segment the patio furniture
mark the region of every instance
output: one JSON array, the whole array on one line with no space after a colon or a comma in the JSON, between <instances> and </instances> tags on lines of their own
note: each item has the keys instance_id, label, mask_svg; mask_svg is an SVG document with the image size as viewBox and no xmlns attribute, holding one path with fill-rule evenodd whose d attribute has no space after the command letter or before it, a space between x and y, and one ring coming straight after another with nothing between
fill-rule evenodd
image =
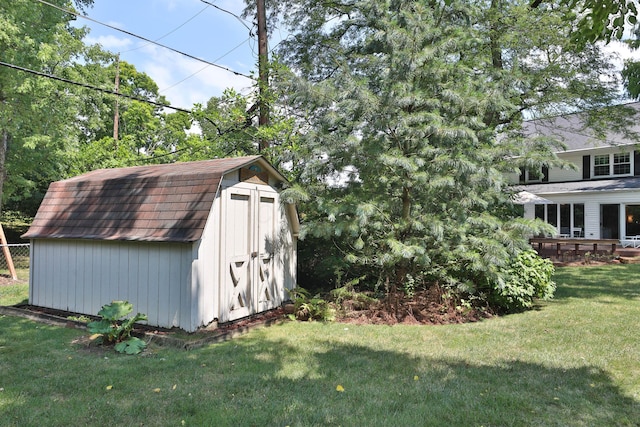
<instances>
[{"instance_id":1,"label":"patio furniture","mask_svg":"<svg viewBox=\"0 0 640 427\"><path fill-rule=\"evenodd\" d=\"M635 235L637 236L625 236L624 239L621 239L621 243L622 247L628 247L639 248L640 246L640 235Z\"/></svg>"}]
</instances>

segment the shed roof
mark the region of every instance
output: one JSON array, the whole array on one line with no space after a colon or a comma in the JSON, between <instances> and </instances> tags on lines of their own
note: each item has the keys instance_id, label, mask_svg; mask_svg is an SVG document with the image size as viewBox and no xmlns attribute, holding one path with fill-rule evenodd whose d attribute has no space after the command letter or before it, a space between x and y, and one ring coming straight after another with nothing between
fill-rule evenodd
<instances>
[{"instance_id":1,"label":"shed roof","mask_svg":"<svg viewBox=\"0 0 640 427\"><path fill-rule=\"evenodd\" d=\"M23 238L53 238L187 242L196 241L201 237L221 180L224 175L258 161L280 180L286 180L261 156L244 157L113 169L101 169L51 184L30 228Z\"/></svg>"}]
</instances>

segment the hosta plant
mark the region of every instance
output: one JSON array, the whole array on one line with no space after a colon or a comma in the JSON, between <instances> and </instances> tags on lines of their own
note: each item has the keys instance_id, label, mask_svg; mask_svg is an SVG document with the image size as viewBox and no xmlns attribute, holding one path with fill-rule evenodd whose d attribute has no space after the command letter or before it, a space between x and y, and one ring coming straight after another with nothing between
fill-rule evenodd
<instances>
[{"instance_id":1,"label":"hosta plant","mask_svg":"<svg viewBox=\"0 0 640 427\"><path fill-rule=\"evenodd\" d=\"M132 354L138 354L146 347L146 343L141 339L130 335L136 321L148 320L145 314L138 313L132 317L127 317L133 310L133 305L127 301L113 301L109 304L104 305L98 313L101 319L87 324L88 330L93 334L99 334L102 342L111 343L115 343L115 350L121 353Z\"/></svg>"}]
</instances>

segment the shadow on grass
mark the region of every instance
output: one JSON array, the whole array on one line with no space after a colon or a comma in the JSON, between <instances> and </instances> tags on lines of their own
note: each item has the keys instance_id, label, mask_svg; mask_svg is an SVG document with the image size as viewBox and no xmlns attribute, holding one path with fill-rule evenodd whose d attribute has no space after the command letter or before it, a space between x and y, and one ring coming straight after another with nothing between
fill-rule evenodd
<instances>
[{"instance_id":1,"label":"shadow on grass","mask_svg":"<svg viewBox=\"0 0 640 427\"><path fill-rule=\"evenodd\" d=\"M36 328L29 322L20 321L4 329L0 335L2 386L0 405L8 425L35 426L45 418L55 425L91 425L91 421L108 420L110 425L180 425L184 419L184 425L318 425L369 426L410 425L435 426L449 425L522 426L538 425L577 426L636 426L640 403L626 396L603 370L590 366L557 368L508 359L499 364L483 365L471 354L461 360L443 357L413 357L396 350L381 350L346 342L335 328L327 329L327 336L318 335L319 327L304 337L305 328L296 329L296 336L272 339L279 331L258 331L240 339L189 352L165 349L146 357L111 356L107 358L75 352L69 357L70 346L56 341L69 335L57 328ZM346 333L358 340L361 328L353 327ZM370 343L377 348L391 344L387 343ZM114 387L105 392L106 383ZM344 388L343 392L335 390L338 385ZM8 324L0 318L0 327Z\"/></svg>"},{"instance_id":2,"label":"shadow on grass","mask_svg":"<svg viewBox=\"0 0 640 427\"><path fill-rule=\"evenodd\" d=\"M558 284L554 299L573 298L597 298L605 296L632 299L640 298L640 265L609 265L594 267L571 267L557 268L553 280Z\"/></svg>"}]
</instances>

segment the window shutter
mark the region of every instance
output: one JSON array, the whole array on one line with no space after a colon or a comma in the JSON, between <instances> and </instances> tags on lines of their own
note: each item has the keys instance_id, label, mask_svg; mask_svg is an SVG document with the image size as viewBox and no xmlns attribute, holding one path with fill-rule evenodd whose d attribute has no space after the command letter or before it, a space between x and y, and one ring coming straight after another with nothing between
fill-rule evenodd
<instances>
[{"instance_id":1,"label":"window shutter","mask_svg":"<svg viewBox=\"0 0 640 427\"><path fill-rule=\"evenodd\" d=\"M549 182L549 167L545 165L545 166L542 167L542 182Z\"/></svg>"},{"instance_id":2,"label":"window shutter","mask_svg":"<svg viewBox=\"0 0 640 427\"><path fill-rule=\"evenodd\" d=\"M634 165L634 175L636 176L640 176L640 151L636 150L633 151Z\"/></svg>"},{"instance_id":3,"label":"window shutter","mask_svg":"<svg viewBox=\"0 0 640 427\"><path fill-rule=\"evenodd\" d=\"M583 179L590 179L590 172L591 162L590 155L584 155L583 158Z\"/></svg>"},{"instance_id":4,"label":"window shutter","mask_svg":"<svg viewBox=\"0 0 640 427\"><path fill-rule=\"evenodd\" d=\"M520 169L519 183L525 183L525 168L523 167L518 168Z\"/></svg>"}]
</instances>

